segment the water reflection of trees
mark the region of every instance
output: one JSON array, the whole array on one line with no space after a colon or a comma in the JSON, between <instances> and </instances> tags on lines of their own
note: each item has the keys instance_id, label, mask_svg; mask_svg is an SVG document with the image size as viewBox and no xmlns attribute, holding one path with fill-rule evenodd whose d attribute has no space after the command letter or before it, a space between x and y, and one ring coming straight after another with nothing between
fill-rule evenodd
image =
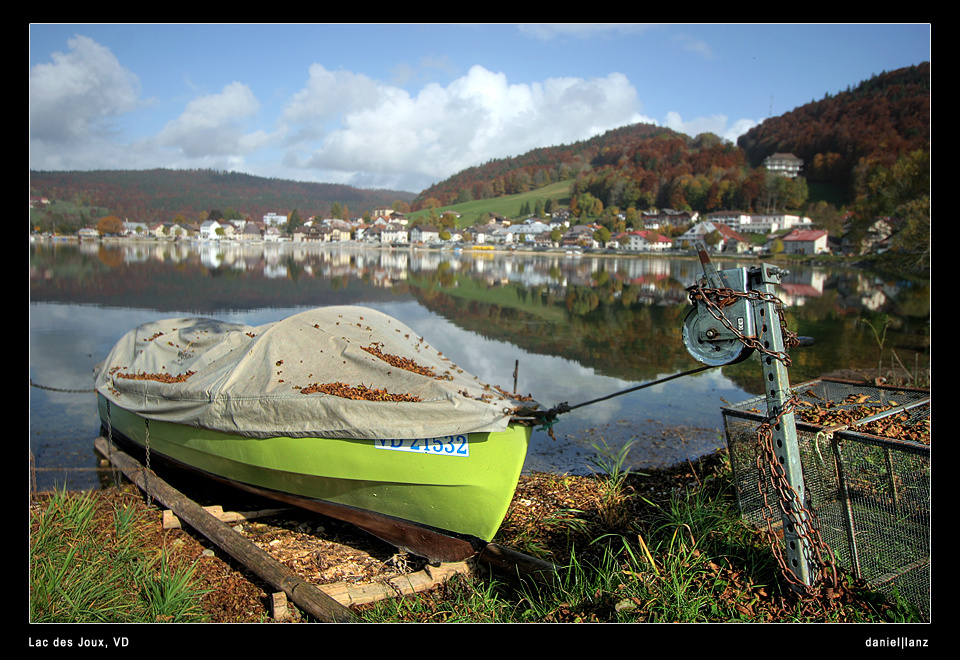
<instances>
[{"instance_id":1,"label":"water reflection of trees","mask_svg":"<svg viewBox=\"0 0 960 660\"><path fill-rule=\"evenodd\" d=\"M34 299L215 313L224 310L372 302L414 296L426 307L474 333L512 343L529 352L567 357L607 375L642 381L692 366L680 339L682 321L689 308L685 289L701 274L697 260L661 257L573 256L555 253L477 254L435 250L346 249L293 244L255 245L160 243L49 245L34 246L31 255L31 294ZM897 358L907 364L929 365L929 288L887 280L853 269L832 271L798 265L784 280L779 294L785 305L788 327L816 339L816 347L794 352L794 378L808 379L842 368L876 367L880 347L866 325L887 328L886 352L897 351ZM757 367L749 362L723 370L734 379L754 380Z\"/></svg>"}]
</instances>

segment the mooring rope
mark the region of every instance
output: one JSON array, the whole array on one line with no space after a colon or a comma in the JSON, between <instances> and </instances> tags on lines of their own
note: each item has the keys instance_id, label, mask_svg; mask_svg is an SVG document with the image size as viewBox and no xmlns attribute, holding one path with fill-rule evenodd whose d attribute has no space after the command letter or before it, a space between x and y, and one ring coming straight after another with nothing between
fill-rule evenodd
<instances>
[{"instance_id":1,"label":"mooring rope","mask_svg":"<svg viewBox=\"0 0 960 660\"><path fill-rule=\"evenodd\" d=\"M37 384L32 381L32 379L29 379L30 386L40 389L51 391L66 393L92 393L96 391L94 388L75 389L68 389L56 388Z\"/></svg>"},{"instance_id":2,"label":"mooring rope","mask_svg":"<svg viewBox=\"0 0 960 660\"><path fill-rule=\"evenodd\" d=\"M706 365L635 386L600 397L573 405L566 402L561 403L546 411L534 411L535 415L541 419L541 427L552 433L552 426L556 423L558 415L583 407L614 398L623 395L670 381L679 378L695 374L710 369L716 368L716 365Z\"/></svg>"}]
</instances>

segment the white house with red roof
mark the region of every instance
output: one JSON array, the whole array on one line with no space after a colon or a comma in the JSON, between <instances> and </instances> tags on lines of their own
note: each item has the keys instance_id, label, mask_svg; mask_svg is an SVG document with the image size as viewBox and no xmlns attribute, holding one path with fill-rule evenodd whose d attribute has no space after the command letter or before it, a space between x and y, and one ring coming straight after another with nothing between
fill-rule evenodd
<instances>
[{"instance_id":1,"label":"white house with red roof","mask_svg":"<svg viewBox=\"0 0 960 660\"><path fill-rule=\"evenodd\" d=\"M645 250L660 251L667 250L673 247L673 241L668 237L662 235L655 231L645 230L639 230L627 232L625 236L620 237L623 247L630 250Z\"/></svg>"},{"instance_id":2,"label":"white house with red roof","mask_svg":"<svg viewBox=\"0 0 960 660\"><path fill-rule=\"evenodd\" d=\"M795 229L780 239L784 245L784 252L787 254L819 254L829 252L828 243L828 236L827 232L823 230L805 229Z\"/></svg>"},{"instance_id":3,"label":"white house with red roof","mask_svg":"<svg viewBox=\"0 0 960 660\"><path fill-rule=\"evenodd\" d=\"M719 241L713 249L718 252L734 252L739 253L747 251L750 247L749 241L725 224L706 221L696 224L683 234L675 239L674 243L682 249L693 249L697 241L704 241L708 249L712 247L706 240L706 236L715 231L719 234Z\"/></svg>"}]
</instances>

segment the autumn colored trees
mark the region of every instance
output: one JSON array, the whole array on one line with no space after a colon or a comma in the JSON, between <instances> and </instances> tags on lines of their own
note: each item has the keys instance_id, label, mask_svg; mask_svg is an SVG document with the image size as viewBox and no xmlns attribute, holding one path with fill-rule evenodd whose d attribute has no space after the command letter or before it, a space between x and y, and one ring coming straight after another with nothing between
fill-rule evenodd
<instances>
[{"instance_id":1,"label":"autumn colored trees","mask_svg":"<svg viewBox=\"0 0 960 660\"><path fill-rule=\"evenodd\" d=\"M100 236L113 235L119 235L123 233L123 223L119 218L113 215L108 215L101 218L97 224L97 230Z\"/></svg>"},{"instance_id":2,"label":"autumn colored trees","mask_svg":"<svg viewBox=\"0 0 960 660\"><path fill-rule=\"evenodd\" d=\"M776 152L789 152L804 160L806 179L847 187L853 183L858 171L875 163L890 167L902 153L930 149L930 66L929 62L880 74L848 90L802 106L781 116L768 119L740 138L737 143L745 152L751 165L758 166L766 156Z\"/></svg>"},{"instance_id":3,"label":"autumn colored trees","mask_svg":"<svg viewBox=\"0 0 960 660\"><path fill-rule=\"evenodd\" d=\"M414 211L427 199L442 205L521 192L562 180L571 180L571 211L580 217L596 217L608 208L627 209L669 208L705 212L728 209L757 212L800 209L809 197L808 181L832 184L852 198L858 184L873 166L891 167L899 155L919 149L929 151L929 62L924 64L878 75L848 90L763 122L733 145L710 133L691 138L665 128L642 124L624 127L579 143L535 150L515 158L495 160L463 171L423 192L413 206ZM775 152L790 152L804 160L803 178L793 179L771 176L762 168L763 158Z\"/></svg>"},{"instance_id":4,"label":"autumn colored trees","mask_svg":"<svg viewBox=\"0 0 960 660\"><path fill-rule=\"evenodd\" d=\"M891 166L875 163L866 174L853 206L851 232L864 232L876 218L886 218L893 226L894 230L885 259L893 263L895 269L902 272L928 272L930 265L931 236L930 177L930 164L929 153L920 149L901 155Z\"/></svg>"}]
</instances>

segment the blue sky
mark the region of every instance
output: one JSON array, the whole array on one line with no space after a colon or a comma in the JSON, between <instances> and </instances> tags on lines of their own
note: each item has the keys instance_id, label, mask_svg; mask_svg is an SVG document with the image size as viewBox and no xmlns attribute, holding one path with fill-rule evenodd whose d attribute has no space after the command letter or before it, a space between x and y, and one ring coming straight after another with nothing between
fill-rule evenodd
<instances>
[{"instance_id":1,"label":"blue sky","mask_svg":"<svg viewBox=\"0 0 960 660\"><path fill-rule=\"evenodd\" d=\"M647 122L695 135L708 130L732 141L763 120L855 85L876 74L931 60L930 24L215 24L30 24L30 168L48 170L187 168L234 170L261 176L418 191L465 168L539 147L575 142L634 122Z\"/></svg>"}]
</instances>

